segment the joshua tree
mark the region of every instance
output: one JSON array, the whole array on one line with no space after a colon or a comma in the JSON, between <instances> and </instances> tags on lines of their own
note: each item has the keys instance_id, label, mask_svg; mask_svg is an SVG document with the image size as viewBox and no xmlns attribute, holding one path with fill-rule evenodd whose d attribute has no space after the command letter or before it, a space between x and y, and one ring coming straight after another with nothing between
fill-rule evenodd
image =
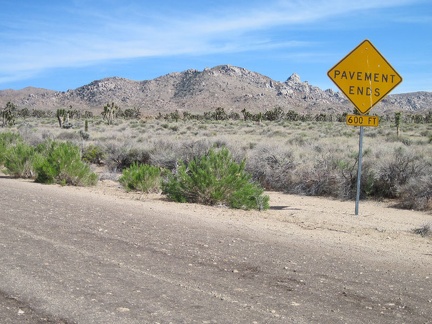
<instances>
[{"instance_id":1,"label":"joshua tree","mask_svg":"<svg viewBox=\"0 0 432 324\"><path fill-rule=\"evenodd\" d=\"M278 106L276 108L275 106L272 110L264 112L264 117L266 120L273 121L277 121L283 118L284 114L284 112L282 108Z\"/></svg>"},{"instance_id":2,"label":"joshua tree","mask_svg":"<svg viewBox=\"0 0 432 324\"><path fill-rule=\"evenodd\" d=\"M395 122L397 137L399 137L399 133L401 121L401 112L396 112L395 115Z\"/></svg>"},{"instance_id":3,"label":"joshua tree","mask_svg":"<svg viewBox=\"0 0 432 324\"><path fill-rule=\"evenodd\" d=\"M16 107L13 103L9 102L8 102L1 112L2 118L2 127L7 126L11 126L15 124L16 108Z\"/></svg>"},{"instance_id":4,"label":"joshua tree","mask_svg":"<svg viewBox=\"0 0 432 324\"><path fill-rule=\"evenodd\" d=\"M224 109L225 108L219 107L217 108L216 108L214 113L213 114L215 120L227 120L228 118L228 116Z\"/></svg>"},{"instance_id":5,"label":"joshua tree","mask_svg":"<svg viewBox=\"0 0 432 324\"><path fill-rule=\"evenodd\" d=\"M105 110L102 113L103 119L107 121L108 125L111 125L113 121L116 117L119 110L119 107L112 102L111 104L106 104L103 109Z\"/></svg>"},{"instance_id":6,"label":"joshua tree","mask_svg":"<svg viewBox=\"0 0 432 324\"><path fill-rule=\"evenodd\" d=\"M72 126L72 125L69 121L70 114L71 110L67 111L66 109L57 109L56 116L58 120L60 129L61 128L71 128Z\"/></svg>"},{"instance_id":7,"label":"joshua tree","mask_svg":"<svg viewBox=\"0 0 432 324\"><path fill-rule=\"evenodd\" d=\"M125 109L124 112L124 118L134 118L139 119L141 115L140 108L134 107L135 108Z\"/></svg>"},{"instance_id":8,"label":"joshua tree","mask_svg":"<svg viewBox=\"0 0 432 324\"><path fill-rule=\"evenodd\" d=\"M241 112L243 115L244 121L246 121L252 119L252 114L245 109L247 108L244 108Z\"/></svg>"},{"instance_id":9,"label":"joshua tree","mask_svg":"<svg viewBox=\"0 0 432 324\"><path fill-rule=\"evenodd\" d=\"M59 126L61 129L65 121L66 117L66 110L64 109L57 109L56 113L56 117L57 117L59 124Z\"/></svg>"}]
</instances>

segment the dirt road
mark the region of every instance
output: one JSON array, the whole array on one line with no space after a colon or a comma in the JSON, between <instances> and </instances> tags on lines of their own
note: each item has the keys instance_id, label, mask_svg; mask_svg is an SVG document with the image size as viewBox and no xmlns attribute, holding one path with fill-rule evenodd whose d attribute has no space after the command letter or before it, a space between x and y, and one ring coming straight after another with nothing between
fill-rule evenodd
<instances>
[{"instance_id":1,"label":"dirt road","mask_svg":"<svg viewBox=\"0 0 432 324\"><path fill-rule=\"evenodd\" d=\"M158 196L143 196L123 193L114 183L102 182L95 188L75 188L43 185L1 177L0 182L0 318L5 323L432 323L432 240L412 233L412 229L432 222L432 215L389 208L386 203L361 202L359 217L354 217L354 203L270 193L272 209L265 212L231 210L223 208L171 203Z\"/></svg>"}]
</instances>

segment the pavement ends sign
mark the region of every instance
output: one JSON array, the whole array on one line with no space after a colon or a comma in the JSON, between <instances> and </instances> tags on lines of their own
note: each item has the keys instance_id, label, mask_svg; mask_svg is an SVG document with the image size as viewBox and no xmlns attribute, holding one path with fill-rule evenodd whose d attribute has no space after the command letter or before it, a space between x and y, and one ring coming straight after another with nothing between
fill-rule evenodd
<instances>
[{"instance_id":1,"label":"pavement ends sign","mask_svg":"<svg viewBox=\"0 0 432 324\"><path fill-rule=\"evenodd\" d=\"M386 96L393 89L402 82L402 78L378 51L369 40L365 40L354 49L338 63L327 72L328 76L354 105L361 114L367 114L371 108Z\"/></svg>"}]
</instances>

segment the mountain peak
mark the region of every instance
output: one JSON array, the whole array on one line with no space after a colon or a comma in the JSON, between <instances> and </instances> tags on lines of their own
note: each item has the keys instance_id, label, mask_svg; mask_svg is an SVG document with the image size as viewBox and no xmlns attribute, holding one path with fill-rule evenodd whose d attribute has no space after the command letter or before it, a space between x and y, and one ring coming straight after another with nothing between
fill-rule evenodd
<instances>
[{"instance_id":1,"label":"mountain peak","mask_svg":"<svg viewBox=\"0 0 432 324\"><path fill-rule=\"evenodd\" d=\"M286 81L288 83L301 83L301 81L300 77L297 73L293 73Z\"/></svg>"}]
</instances>

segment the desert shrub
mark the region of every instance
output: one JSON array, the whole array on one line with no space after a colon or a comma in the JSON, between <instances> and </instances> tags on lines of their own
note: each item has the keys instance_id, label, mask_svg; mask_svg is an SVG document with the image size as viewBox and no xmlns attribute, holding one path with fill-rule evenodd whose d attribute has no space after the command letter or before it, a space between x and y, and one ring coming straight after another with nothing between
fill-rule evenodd
<instances>
[{"instance_id":1,"label":"desert shrub","mask_svg":"<svg viewBox=\"0 0 432 324\"><path fill-rule=\"evenodd\" d=\"M145 149L133 147L129 149L121 162L121 169L126 168L124 167L129 167L134 163L140 163L144 164L149 162L150 158L150 156L149 152Z\"/></svg>"},{"instance_id":2,"label":"desert shrub","mask_svg":"<svg viewBox=\"0 0 432 324\"><path fill-rule=\"evenodd\" d=\"M182 160L181 153L181 145L172 141L160 140L153 143L153 147L150 152L150 164L153 165L162 167L171 170L175 168L177 160Z\"/></svg>"},{"instance_id":3,"label":"desert shrub","mask_svg":"<svg viewBox=\"0 0 432 324\"><path fill-rule=\"evenodd\" d=\"M14 145L9 146L4 155L4 166L6 167L7 173L14 177L21 178L33 178L36 176L36 172L35 167L42 158L40 154L36 152L35 148L23 142L19 142Z\"/></svg>"},{"instance_id":4,"label":"desert shrub","mask_svg":"<svg viewBox=\"0 0 432 324\"><path fill-rule=\"evenodd\" d=\"M90 134L88 132L81 130L79 130L79 134L82 140L86 141L90 139Z\"/></svg>"},{"instance_id":5,"label":"desert shrub","mask_svg":"<svg viewBox=\"0 0 432 324\"><path fill-rule=\"evenodd\" d=\"M179 126L177 125L172 125L168 128L171 130L175 132L177 132L179 130Z\"/></svg>"},{"instance_id":6,"label":"desert shrub","mask_svg":"<svg viewBox=\"0 0 432 324\"><path fill-rule=\"evenodd\" d=\"M423 210L432 210L432 175L431 174L421 177L413 178L404 185L399 187L399 199L397 207L406 209Z\"/></svg>"},{"instance_id":7,"label":"desert shrub","mask_svg":"<svg viewBox=\"0 0 432 324\"><path fill-rule=\"evenodd\" d=\"M116 173L119 168L120 172L123 168L123 163L124 157L126 154L127 149L125 145L121 143L113 142L109 141L111 142L104 143L103 146L103 150L106 154L106 163L108 170Z\"/></svg>"},{"instance_id":8,"label":"desert shrub","mask_svg":"<svg viewBox=\"0 0 432 324\"><path fill-rule=\"evenodd\" d=\"M405 146L409 146L413 144L413 140L405 136L397 136L396 134L392 134L388 136L386 138L387 143L388 142L399 142L405 145Z\"/></svg>"},{"instance_id":9,"label":"desert shrub","mask_svg":"<svg viewBox=\"0 0 432 324\"><path fill-rule=\"evenodd\" d=\"M307 145L309 138L308 140L307 134L306 134L302 132L302 133L297 134L293 137L289 139L288 143L291 145L305 146Z\"/></svg>"},{"instance_id":10,"label":"desert shrub","mask_svg":"<svg viewBox=\"0 0 432 324\"><path fill-rule=\"evenodd\" d=\"M2 132L4 133L0 133L0 165L4 163L4 156L7 150L10 146L15 144L20 141L22 141L22 139L21 135L16 133L10 132Z\"/></svg>"},{"instance_id":11,"label":"desert shrub","mask_svg":"<svg viewBox=\"0 0 432 324\"><path fill-rule=\"evenodd\" d=\"M251 176L245 171L245 161L238 163L234 161L228 149L224 148L218 151L212 149L205 155L195 158L187 164L181 162L175 172L168 175L162 186L163 192L167 194L168 198L178 202L188 202L199 203L207 205L215 205L220 204L228 206L232 208L247 209L267 209L269 206L269 200L268 196L263 196L263 189L251 180Z\"/></svg>"},{"instance_id":12,"label":"desert shrub","mask_svg":"<svg viewBox=\"0 0 432 324\"><path fill-rule=\"evenodd\" d=\"M205 139L199 139L201 140L191 141L186 141L182 143L180 148L179 150L179 154L178 158L182 160L183 162L187 163L193 160L194 158L202 156L206 154L210 149L213 145L209 140Z\"/></svg>"},{"instance_id":13,"label":"desert shrub","mask_svg":"<svg viewBox=\"0 0 432 324\"><path fill-rule=\"evenodd\" d=\"M289 192L299 194L314 196L337 196L340 188L340 183L338 180L337 170L328 164L315 163L312 167L300 168L296 173L296 177L293 182L292 187L287 190Z\"/></svg>"},{"instance_id":14,"label":"desert shrub","mask_svg":"<svg viewBox=\"0 0 432 324\"><path fill-rule=\"evenodd\" d=\"M425 224L422 226L418 228L413 229L412 232L415 234L421 235L423 237L432 236L432 232L431 227L432 223L430 224Z\"/></svg>"},{"instance_id":15,"label":"desert shrub","mask_svg":"<svg viewBox=\"0 0 432 324\"><path fill-rule=\"evenodd\" d=\"M106 162L107 166L110 171L121 171L126 168L130 167L133 163L150 164L150 154L148 150L144 148L138 148L127 145L123 143L110 142L110 143L105 144L103 150L106 154Z\"/></svg>"},{"instance_id":16,"label":"desert shrub","mask_svg":"<svg viewBox=\"0 0 432 324\"><path fill-rule=\"evenodd\" d=\"M32 126L30 123L26 122L27 123L23 123L18 126L18 131L23 141L33 146L35 146L42 142L43 142L42 135L37 132L37 127Z\"/></svg>"},{"instance_id":17,"label":"desert shrub","mask_svg":"<svg viewBox=\"0 0 432 324\"><path fill-rule=\"evenodd\" d=\"M124 186L127 191L135 190L147 193L160 191L161 185L161 170L157 167L144 164L133 163L131 166L123 170L122 175L119 179L119 182Z\"/></svg>"},{"instance_id":18,"label":"desert shrub","mask_svg":"<svg viewBox=\"0 0 432 324\"><path fill-rule=\"evenodd\" d=\"M411 151L407 151L404 147L397 147L389 158L382 160L378 169L376 179L375 179L372 191L372 195L376 197L393 198L398 197L398 187L405 185L410 179L420 177L424 174L425 169L428 165L419 154L415 154Z\"/></svg>"},{"instance_id":19,"label":"desert shrub","mask_svg":"<svg viewBox=\"0 0 432 324\"><path fill-rule=\"evenodd\" d=\"M324 147L318 146L306 154L302 153L292 169L285 170L281 169L281 176L285 176L283 187L277 188L277 190L282 190L289 193L313 196L326 196L343 199L351 199L355 198L357 190L358 152L344 151L337 147ZM369 197L374 179L374 172L372 167L372 163L367 160L363 160L362 166L360 198ZM369 156L371 151L365 150L363 156Z\"/></svg>"},{"instance_id":20,"label":"desert shrub","mask_svg":"<svg viewBox=\"0 0 432 324\"><path fill-rule=\"evenodd\" d=\"M7 131L9 132L4 132L0 133L0 147L4 147L9 144L15 143L18 141L22 140L22 138L20 134Z\"/></svg>"},{"instance_id":21,"label":"desert shrub","mask_svg":"<svg viewBox=\"0 0 432 324\"><path fill-rule=\"evenodd\" d=\"M83 149L82 156L82 160L85 162L92 164L102 164L104 159L105 159L106 154L102 147L97 145L89 145Z\"/></svg>"},{"instance_id":22,"label":"desert shrub","mask_svg":"<svg viewBox=\"0 0 432 324\"><path fill-rule=\"evenodd\" d=\"M246 166L246 170L251 174L253 179L257 181L267 190L278 190L285 191L292 185L292 173L295 167L293 151L270 145L260 145L250 152Z\"/></svg>"},{"instance_id":23,"label":"desert shrub","mask_svg":"<svg viewBox=\"0 0 432 324\"><path fill-rule=\"evenodd\" d=\"M297 182L295 187L291 190L289 192L297 194L303 194L307 195L316 196L325 195L327 196L332 192L329 190L330 184L332 187L335 182L334 177L330 177L330 174L326 173L319 169L313 169L309 170L303 170L306 171L301 174L307 180L303 181Z\"/></svg>"},{"instance_id":24,"label":"desert shrub","mask_svg":"<svg viewBox=\"0 0 432 324\"><path fill-rule=\"evenodd\" d=\"M49 141L38 146L37 149L43 154L44 158L40 161L36 167L37 176L35 180L36 182L45 183L56 183L64 185L70 185L85 186L97 184L97 175L91 171L89 165L81 160L81 155L79 147L68 142L61 142Z\"/></svg>"},{"instance_id":25,"label":"desert shrub","mask_svg":"<svg viewBox=\"0 0 432 324\"><path fill-rule=\"evenodd\" d=\"M338 164L337 168L338 172L338 187L332 188L335 190L331 196L344 199L355 199L357 192L358 166L358 153L350 153L349 157L338 160ZM373 188L375 179L375 172L373 166L373 162L369 159L363 159L362 166L360 184L360 198L363 199L371 196L373 192ZM365 149L363 157L370 155L370 151Z\"/></svg>"},{"instance_id":26,"label":"desert shrub","mask_svg":"<svg viewBox=\"0 0 432 324\"><path fill-rule=\"evenodd\" d=\"M58 134L56 138L57 140L68 141L80 141L81 139L81 138L80 134L74 131L63 131Z\"/></svg>"},{"instance_id":27,"label":"desert shrub","mask_svg":"<svg viewBox=\"0 0 432 324\"><path fill-rule=\"evenodd\" d=\"M153 148L150 151L150 164L153 165L170 170L175 169L179 160L187 164L195 158L205 155L212 148L221 148L226 146L226 141L216 138L215 140L211 141L207 139L200 139L193 141L188 140L186 141L175 141L159 140L152 143Z\"/></svg>"}]
</instances>

